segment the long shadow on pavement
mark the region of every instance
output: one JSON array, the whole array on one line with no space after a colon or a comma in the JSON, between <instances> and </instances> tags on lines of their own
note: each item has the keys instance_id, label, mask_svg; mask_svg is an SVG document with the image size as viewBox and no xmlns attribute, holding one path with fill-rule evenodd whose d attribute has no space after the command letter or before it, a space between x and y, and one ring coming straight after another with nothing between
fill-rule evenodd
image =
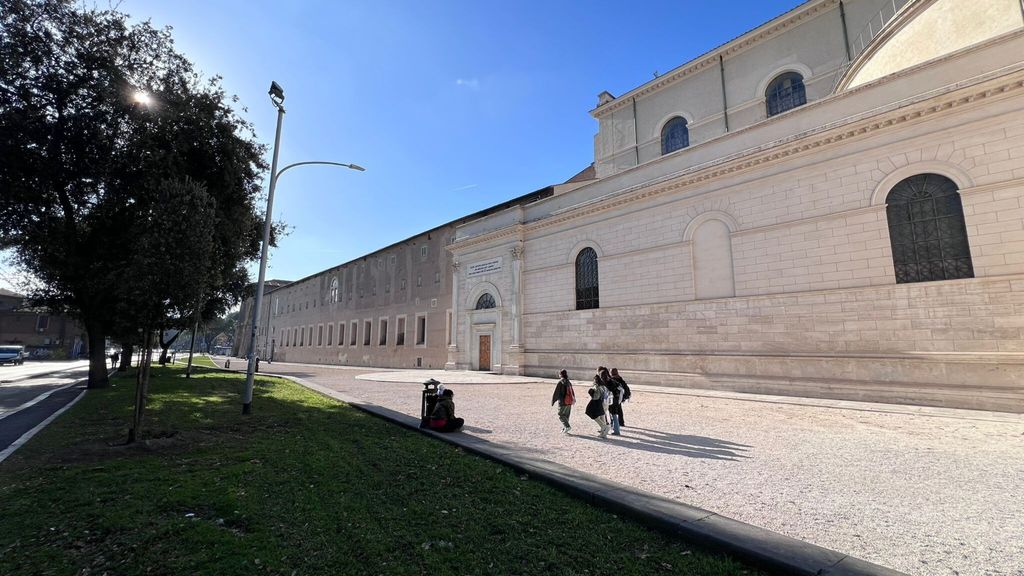
<instances>
[{"instance_id":1,"label":"long shadow on pavement","mask_svg":"<svg viewBox=\"0 0 1024 576\"><path fill-rule=\"evenodd\" d=\"M601 439L595 435L576 435L582 439L597 441L637 450L696 458L733 461L738 461L751 457L737 452L745 452L751 446L702 436L674 434L638 428L623 428L623 436L610 436L606 439Z\"/></svg>"}]
</instances>

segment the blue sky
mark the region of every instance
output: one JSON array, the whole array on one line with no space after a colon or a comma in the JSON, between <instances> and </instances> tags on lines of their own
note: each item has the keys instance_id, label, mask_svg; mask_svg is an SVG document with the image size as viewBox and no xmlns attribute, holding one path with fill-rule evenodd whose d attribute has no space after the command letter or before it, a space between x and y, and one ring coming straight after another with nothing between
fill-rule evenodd
<instances>
[{"instance_id":1,"label":"blue sky","mask_svg":"<svg viewBox=\"0 0 1024 576\"><path fill-rule=\"evenodd\" d=\"M220 74L229 93L238 94L262 142L273 143L275 111L266 95L271 79L285 87L287 111L281 145L281 165L304 160L328 160L365 165L366 173L327 167L299 167L279 179L273 215L292 229L272 252L267 278L297 279L349 260L448 221L571 177L592 162L596 122L589 114L602 90L621 94L745 32L798 5L795 0L732 1L724 11L720 3L691 0L630 2L498 1L406 1L122 0L118 9L159 26L172 26L177 45L206 75Z\"/></svg>"}]
</instances>

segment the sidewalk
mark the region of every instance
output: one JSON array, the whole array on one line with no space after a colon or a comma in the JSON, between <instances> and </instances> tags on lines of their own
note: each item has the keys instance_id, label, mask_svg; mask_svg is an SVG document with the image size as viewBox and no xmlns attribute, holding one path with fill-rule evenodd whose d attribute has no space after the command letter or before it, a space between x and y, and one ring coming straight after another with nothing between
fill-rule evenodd
<instances>
[{"instance_id":1,"label":"sidewalk","mask_svg":"<svg viewBox=\"0 0 1024 576\"><path fill-rule=\"evenodd\" d=\"M572 417L574 436L563 436L549 399L554 382L472 373L354 369L277 363L262 369L291 375L404 414L418 416L421 380L433 376L454 389L458 414L468 422L464 433L510 448L527 457L543 459L914 575L1024 575L1024 415L708 392L631 384L635 399L624 406L628 426L621 437L598 440L595 427L577 407ZM579 397L588 384L576 382Z\"/></svg>"}]
</instances>

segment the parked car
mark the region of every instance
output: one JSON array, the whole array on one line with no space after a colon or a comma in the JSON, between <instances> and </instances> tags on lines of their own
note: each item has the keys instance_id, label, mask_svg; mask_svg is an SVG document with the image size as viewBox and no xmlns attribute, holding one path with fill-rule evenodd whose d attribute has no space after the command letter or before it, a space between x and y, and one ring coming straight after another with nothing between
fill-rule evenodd
<instances>
[{"instance_id":1,"label":"parked car","mask_svg":"<svg viewBox=\"0 0 1024 576\"><path fill-rule=\"evenodd\" d=\"M18 345L0 345L0 365L9 364L20 365L24 363L25 353L24 346Z\"/></svg>"}]
</instances>

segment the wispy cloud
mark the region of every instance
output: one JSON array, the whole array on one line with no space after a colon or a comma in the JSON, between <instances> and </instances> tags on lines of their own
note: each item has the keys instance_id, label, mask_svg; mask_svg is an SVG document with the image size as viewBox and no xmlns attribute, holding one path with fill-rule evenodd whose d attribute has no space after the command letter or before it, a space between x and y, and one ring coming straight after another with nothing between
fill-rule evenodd
<instances>
[{"instance_id":1,"label":"wispy cloud","mask_svg":"<svg viewBox=\"0 0 1024 576\"><path fill-rule=\"evenodd\" d=\"M455 192L462 191L470 189L475 188L479 185L477 184L471 184L463 186L450 190L450 192Z\"/></svg>"},{"instance_id":2,"label":"wispy cloud","mask_svg":"<svg viewBox=\"0 0 1024 576\"><path fill-rule=\"evenodd\" d=\"M458 78L455 82L456 86L461 86L477 92L480 88L480 84L479 80L475 78L467 79L462 78Z\"/></svg>"}]
</instances>

